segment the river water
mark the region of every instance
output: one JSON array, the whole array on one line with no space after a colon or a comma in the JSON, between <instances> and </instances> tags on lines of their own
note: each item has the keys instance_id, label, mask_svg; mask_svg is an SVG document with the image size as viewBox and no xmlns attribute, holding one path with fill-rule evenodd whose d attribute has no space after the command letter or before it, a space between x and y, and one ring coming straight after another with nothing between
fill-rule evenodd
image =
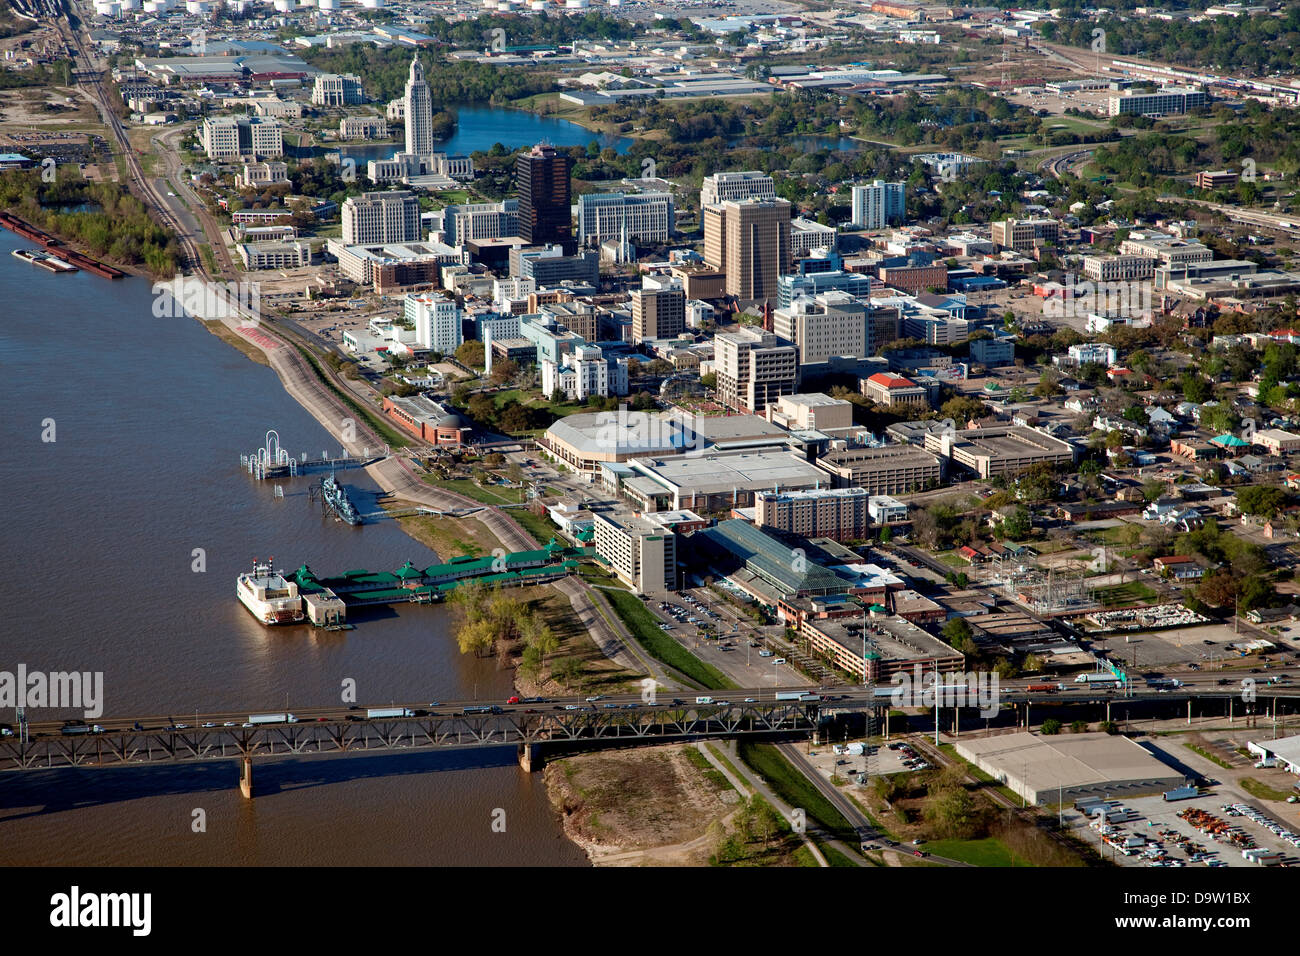
<instances>
[{"instance_id":1,"label":"river water","mask_svg":"<svg viewBox=\"0 0 1300 956\"><path fill-rule=\"evenodd\" d=\"M5 546L0 551L0 669L103 671L105 716L165 715L192 723L194 711L262 711L336 705L350 677L361 705L466 698L500 701L511 693L510 675L491 662L458 654L446 607L406 607L353 616L357 630L327 634L307 627L266 629L254 621L234 597L235 577L258 556L290 569L306 562L320 574L433 562L435 556L387 521L351 528L327 517L307 499L312 477L282 480L283 498L239 469L239 455L253 452L273 427L291 454L338 454L337 444L282 388L272 370L250 361L190 318L154 318L150 283L136 278L113 283L87 273L55 276L11 256L23 240L0 231L0 409L0 488L6 489ZM292 759L255 764L253 801L240 797L236 763L0 773L0 864L331 865L582 864L586 857L561 834L539 776L520 771L512 747L440 753ZM361 470L339 473L364 514L375 510L373 482ZM30 719L79 716L70 712L28 710ZM192 830L196 808L206 812L206 833ZM491 827L497 809L505 811L505 833Z\"/></svg>"}]
</instances>

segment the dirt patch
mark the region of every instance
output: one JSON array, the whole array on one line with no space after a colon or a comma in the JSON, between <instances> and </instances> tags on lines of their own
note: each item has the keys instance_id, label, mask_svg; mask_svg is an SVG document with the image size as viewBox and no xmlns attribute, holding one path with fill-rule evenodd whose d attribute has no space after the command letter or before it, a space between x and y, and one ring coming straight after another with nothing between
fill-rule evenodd
<instances>
[{"instance_id":1,"label":"dirt patch","mask_svg":"<svg viewBox=\"0 0 1300 956\"><path fill-rule=\"evenodd\" d=\"M220 320L203 320L203 325L214 335L244 354L251 360L260 365L269 366L269 362L262 350L233 331Z\"/></svg>"},{"instance_id":2,"label":"dirt patch","mask_svg":"<svg viewBox=\"0 0 1300 956\"><path fill-rule=\"evenodd\" d=\"M714 843L707 835L712 824L729 816L736 806L722 795L735 793L727 786L714 781L685 755L686 744L634 750L585 754L554 762L543 770L553 806L561 815L566 835L585 850L595 864L706 865ZM628 857L628 850L641 852Z\"/></svg>"}]
</instances>

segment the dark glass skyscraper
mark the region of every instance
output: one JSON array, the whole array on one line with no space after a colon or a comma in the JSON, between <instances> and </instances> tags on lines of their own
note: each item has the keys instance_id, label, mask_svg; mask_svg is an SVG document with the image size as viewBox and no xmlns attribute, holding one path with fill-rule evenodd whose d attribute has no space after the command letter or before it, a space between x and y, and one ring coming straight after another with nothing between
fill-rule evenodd
<instances>
[{"instance_id":1,"label":"dark glass skyscraper","mask_svg":"<svg viewBox=\"0 0 1300 956\"><path fill-rule=\"evenodd\" d=\"M516 165L516 188L519 206L519 236L531 244L560 243L567 255L577 250L572 230L570 176L574 161L567 155L559 152L549 145L538 145L528 152L519 156Z\"/></svg>"}]
</instances>

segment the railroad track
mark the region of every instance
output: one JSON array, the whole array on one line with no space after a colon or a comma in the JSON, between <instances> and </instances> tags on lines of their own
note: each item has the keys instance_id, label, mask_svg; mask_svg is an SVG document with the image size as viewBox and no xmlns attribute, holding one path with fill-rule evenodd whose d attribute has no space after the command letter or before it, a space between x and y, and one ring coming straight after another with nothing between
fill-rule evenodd
<instances>
[{"instance_id":1,"label":"railroad track","mask_svg":"<svg viewBox=\"0 0 1300 956\"><path fill-rule=\"evenodd\" d=\"M105 124L118 144L128 172L127 187L153 209L156 219L175 235L183 256L181 269L198 272L209 278L198 243L168 206L148 179L127 135L124 125L116 112L110 95L86 48L84 37L70 23L62 0L32 0L54 23L68 48L73 52L74 80L87 90L95 101Z\"/></svg>"}]
</instances>

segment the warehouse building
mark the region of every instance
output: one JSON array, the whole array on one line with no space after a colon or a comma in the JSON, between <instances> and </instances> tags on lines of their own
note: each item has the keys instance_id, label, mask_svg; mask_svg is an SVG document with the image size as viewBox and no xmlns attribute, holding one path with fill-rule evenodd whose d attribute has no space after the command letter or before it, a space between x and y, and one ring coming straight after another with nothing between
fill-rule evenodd
<instances>
[{"instance_id":1,"label":"warehouse building","mask_svg":"<svg viewBox=\"0 0 1300 956\"><path fill-rule=\"evenodd\" d=\"M1019 733L975 740L963 739L956 743L956 753L1033 804L1068 803L1087 797L1115 797L1143 795L1175 789L1185 783L1184 774L1157 759L1137 743L1123 736L1100 733L1089 733L1046 737L1030 733Z\"/></svg>"}]
</instances>

